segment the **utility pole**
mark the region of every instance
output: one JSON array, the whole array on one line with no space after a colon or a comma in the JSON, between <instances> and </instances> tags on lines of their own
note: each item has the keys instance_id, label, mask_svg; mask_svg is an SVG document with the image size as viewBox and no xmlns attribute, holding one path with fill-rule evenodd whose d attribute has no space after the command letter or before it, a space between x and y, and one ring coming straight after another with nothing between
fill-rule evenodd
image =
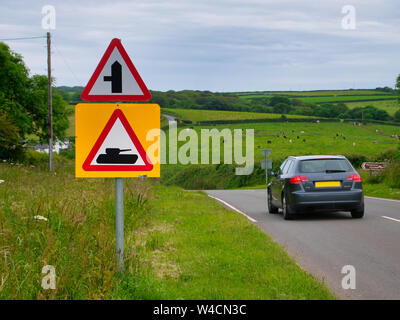
<instances>
[{"instance_id":1,"label":"utility pole","mask_svg":"<svg viewBox=\"0 0 400 320\"><path fill-rule=\"evenodd\" d=\"M52 121L53 123L52 110L52 91L51 70L51 39L50 32L47 32L47 55L48 77L48 113L49 135L49 170L53 172L53 156L52 152L53 144L53 126Z\"/></svg>"}]
</instances>

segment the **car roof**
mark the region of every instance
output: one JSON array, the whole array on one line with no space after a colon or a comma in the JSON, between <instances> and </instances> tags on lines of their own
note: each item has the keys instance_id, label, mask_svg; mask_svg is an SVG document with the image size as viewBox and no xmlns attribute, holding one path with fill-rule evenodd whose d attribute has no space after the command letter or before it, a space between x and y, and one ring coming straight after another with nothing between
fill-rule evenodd
<instances>
[{"instance_id":1,"label":"car roof","mask_svg":"<svg viewBox=\"0 0 400 320\"><path fill-rule=\"evenodd\" d=\"M337 159L346 159L345 156L341 155L310 155L306 156L293 156L287 157L297 160L308 160L324 158Z\"/></svg>"}]
</instances>

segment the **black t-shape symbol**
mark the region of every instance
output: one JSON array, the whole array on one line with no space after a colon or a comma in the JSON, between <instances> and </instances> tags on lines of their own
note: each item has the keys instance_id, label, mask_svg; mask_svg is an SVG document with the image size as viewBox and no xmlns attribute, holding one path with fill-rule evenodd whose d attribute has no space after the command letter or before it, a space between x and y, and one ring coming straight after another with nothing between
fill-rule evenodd
<instances>
[{"instance_id":1,"label":"black t-shape symbol","mask_svg":"<svg viewBox=\"0 0 400 320\"><path fill-rule=\"evenodd\" d=\"M111 76L104 76L104 81L111 81L111 92L114 93L122 93L122 68L121 64L117 61L115 61L111 66Z\"/></svg>"}]
</instances>

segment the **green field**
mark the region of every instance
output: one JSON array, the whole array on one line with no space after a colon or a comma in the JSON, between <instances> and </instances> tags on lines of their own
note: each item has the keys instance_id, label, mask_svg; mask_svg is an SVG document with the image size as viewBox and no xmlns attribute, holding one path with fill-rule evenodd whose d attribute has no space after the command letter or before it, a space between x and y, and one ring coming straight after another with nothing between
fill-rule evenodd
<instances>
[{"instance_id":1,"label":"green field","mask_svg":"<svg viewBox=\"0 0 400 320\"><path fill-rule=\"evenodd\" d=\"M232 120L255 119L270 119L279 118L283 115L279 114L247 112L231 111L203 110L185 109L175 109L163 108L161 111L175 116L179 119L188 120L194 122L206 121L219 120ZM284 115L288 118L314 118L312 117L297 115Z\"/></svg>"},{"instance_id":2,"label":"green field","mask_svg":"<svg viewBox=\"0 0 400 320\"><path fill-rule=\"evenodd\" d=\"M292 96L306 103L319 103L340 102L357 101L361 100L368 101L379 99L383 100L384 99L390 101L395 101L396 96L384 95L356 95L352 96L349 95L345 96L325 96L321 97L315 96L317 97ZM271 97L271 95L240 95L241 98L246 99L262 98L267 97Z\"/></svg>"},{"instance_id":3,"label":"green field","mask_svg":"<svg viewBox=\"0 0 400 320\"><path fill-rule=\"evenodd\" d=\"M397 98L394 96L378 96L380 95L368 96L365 95L361 96L343 96L321 97L305 97L297 98L300 100L307 103L318 103L339 102L343 102L354 101L363 100L368 101L378 99L383 99L391 101L395 100Z\"/></svg>"},{"instance_id":4,"label":"green field","mask_svg":"<svg viewBox=\"0 0 400 320\"><path fill-rule=\"evenodd\" d=\"M380 95L378 96L386 95L390 95L390 93L373 90L366 89L364 90L332 90L310 91L276 91L254 92L249 92L231 93L239 96L256 95L260 96L267 95L279 95L300 96L340 96L344 95L348 96L357 95Z\"/></svg>"},{"instance_id":5,"label":"green field","mask_svg":"<svg viewBox=\"0 0 400 320\"><path fill-rule=\"evenodd\" d=\"M73 162L57 165L55 174L49 173L47 168L17 166L4 163L0 164L0 178L5 181L0 184L0 272L1 276L0 299L231 299L333 299L334 297L324 285L299 267L278 244L252 224L243 216L227 209L201 192L188 192L176 187L161 186L154 180L125 179L125 218L125 275L116 274L115 231L114 183L113 179L75 179ZM45 290L41 287L42 269L46 265L53 265L56 271L56 290Z\"/></svg>"},{"instance_id":6,"label":"green field","mask_svg":"<svg viewBox=\"0 0 400 320\"><path fill-rule=\"evenodd\" d=\"M379 109L381 109L387 111L389 115L393 116L396 111L400 110L400 105L398 101L396 100L386 100L384 101L378 101L358 102L354 102L346 103L347 106L351 109L358 107L373 106Z\"/></svg>"},{"instance_id":7,"label":"green field","mask_svg":"<svg viewBox=\"0 0 400 320\"><path fill-rule=\"evenodd\" d=\"M368 102L371 106L374 103L385 105L384 103L390 105L395 102L397 96L390 93L373 90L323 90L319 91L303 91L299 92L289 91L254 92L234 93L230 93L244 99L267 98L278 95L299 99L305 103L317 103L342 102L351 103L351 101L357 101L362 100ZM381 101L373 101L378 99Z\"/></svg>"},{"instance_id":8,"label":"green field","mask_svg":"<svg viewBox=\"0 0 400 320\"><path fill-rule=\"evenodd\" d=\"M234 129L243 129L244 134L246 129L254 129L255 136L254 140L255 158L258 161L262 159L261 152L258 151L258 147L263 148L271 148L272 150L271 159L280 159L292 155L327 154L348 154L355 153L364 155L368 158L372 159L380 154L390 148L396 148L399 142L397 138L392 138L391 135L400 135L400 126L376 125L364 125L360 127L347 123L342 123L338 122L332 123L292 123L281 122L277 123L255 123L208 126L193 126L200 137L201 130L206 128L211 129L215 128L221 130L225 128ZM223 144L221 144L221 159L223 159ZM184 144L184 142L180 142L178 145ZM375 133L377 129L380 133ZM266 143L271 140L270 144ZM286 135L286 139L282 136Z\"/></svg>"},{"instance_id":9,"label":"green field","mask_svg":"<svg viewBox=\"0 0 400 320\"><path fill-rule=\"evenodd\" d=\"M351 123L333 122L323 122L318 124L314 122L276 122L274 123L249 123L206 126L193 125L198 137L194 152L196 161L190 160L190 165L176 164L167 164L162 166L162 183L169 185L176 185L189 189L227 189L245 187L264 184L265 178L265 171L260 168L263 157L259 149L270 148L272 152L269 158L273 161L273 167L275 171L286 157L300 155L346 155L357 169L363 161L382 161L393 158L398 149L399 141L394 135L400 135L400 126L378 125L371 125L355 126ZM247 129L254 129L254 169L251 175L239 176L235 174L235 168L244 166L244 164L235 164L234 151L230 144L226 142L227 137L221 138L220 134L224 128L233 135L233 129L242 129L245 136ZM201 132L209 128L209 133L212 137L216 137L217 146L213 148L208 148L201 143ZM393 197L398 190L390 191L388 187L380 196ZM242 155L249 154L246 148L246 140L243 136ZM178 141L178 150L188 142L187 141ZM185 135L188 128L179 128L179 132ZM225 161L225 148L228 156L231 160ZM166 160L169 155L167 144L166 151ZM210 146L213 144L209 138ZM234 162L231 166L229 161Z\"/></svg>"}]
</instances>

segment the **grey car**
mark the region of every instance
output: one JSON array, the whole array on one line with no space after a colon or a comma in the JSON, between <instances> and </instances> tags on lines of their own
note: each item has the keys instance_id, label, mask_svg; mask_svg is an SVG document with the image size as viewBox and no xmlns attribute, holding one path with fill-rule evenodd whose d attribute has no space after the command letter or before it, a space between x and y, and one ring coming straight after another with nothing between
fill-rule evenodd
<instances>
[{"instance_id":1,"label":"grey car","mask_svg":"<svg viewBox=\"0 0 400 320\"><path fill-rule=\"evenodd\" d=\"M295 214L304 212L317 211L350 211L352 218L362 218L364 214L364 198L361 179L359 174L345 157L340 155L335 156L329 155L318 155L314 156L304 156L288 157L281 165L278 172L273 174L275 178L268 185L267 202L269 214L277 213L280 207L283 213L284 219L288 220L293 218Z\"/></svg>"}]
</instances>

